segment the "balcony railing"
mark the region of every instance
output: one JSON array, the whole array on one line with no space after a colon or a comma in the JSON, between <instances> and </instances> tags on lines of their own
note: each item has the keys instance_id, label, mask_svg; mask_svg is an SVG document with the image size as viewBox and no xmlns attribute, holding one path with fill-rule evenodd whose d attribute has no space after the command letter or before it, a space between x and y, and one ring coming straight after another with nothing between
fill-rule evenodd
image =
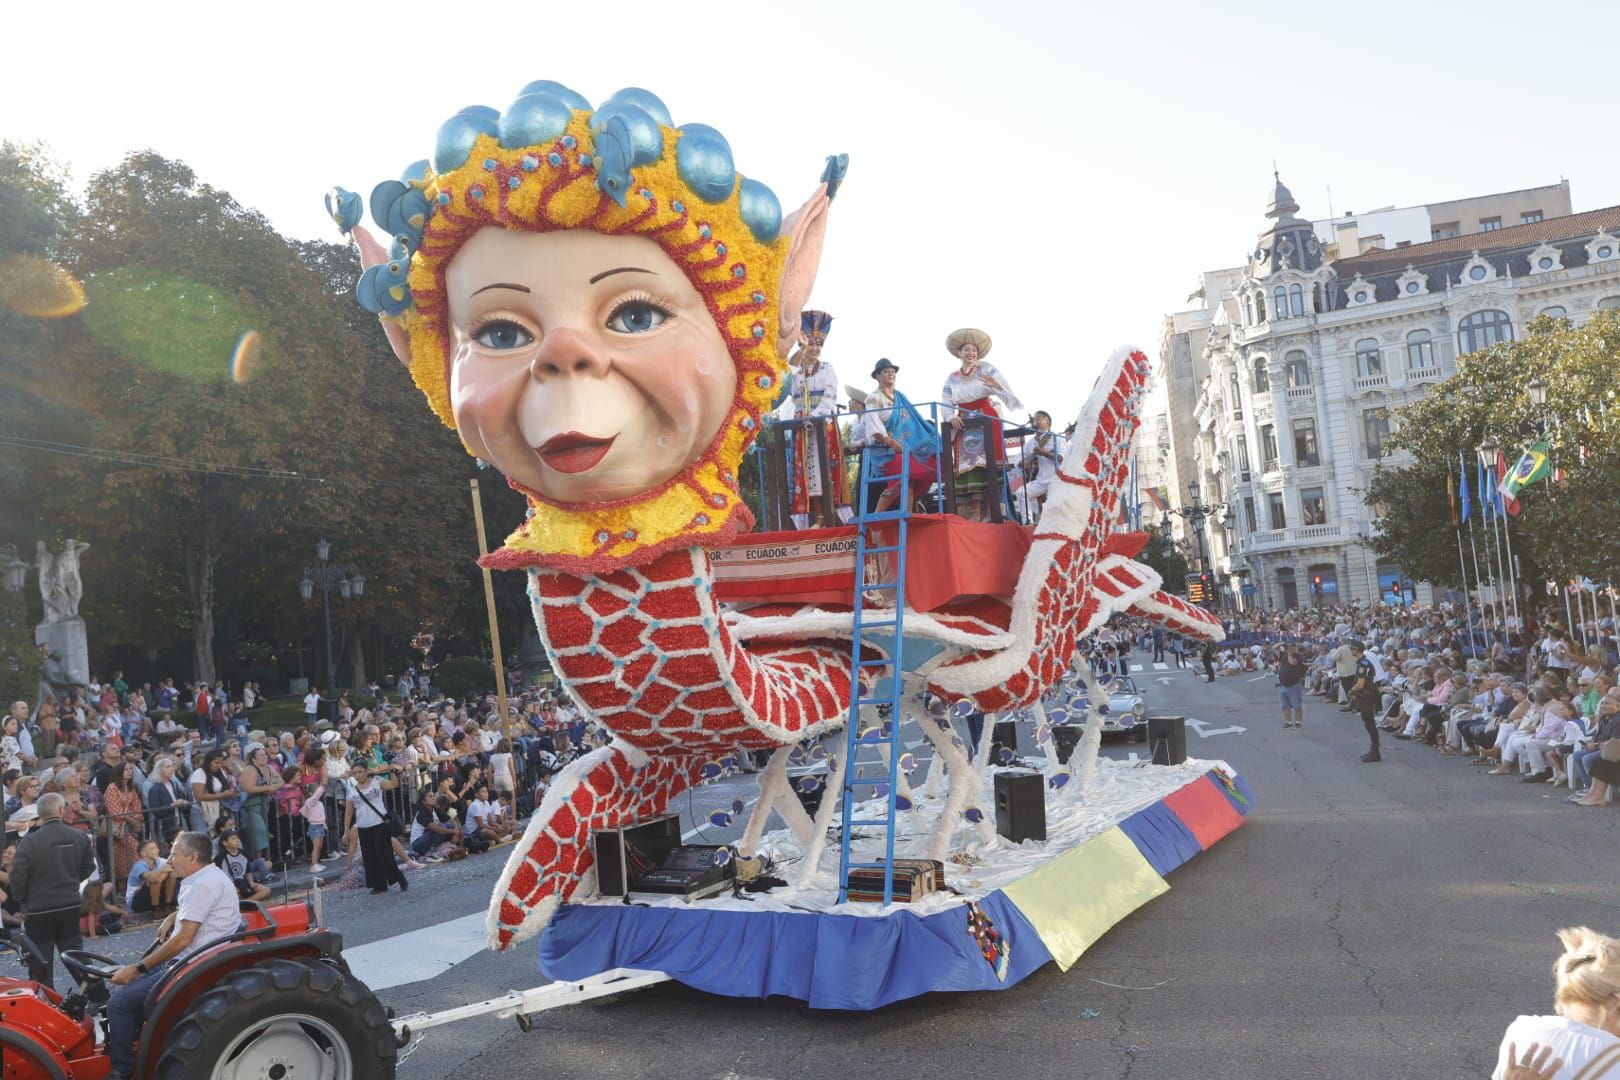
<instances>
[{"instance_id":1,"label":"balcony railing","mask_svg":"<svg viewBox=\"0 0 1620 1080\"><path fill-rule=\"evenodd\" d=\"M1388 383L1387 375L1381 373L1372 375L1356 377L1354 384L1355 391L1359 392L1387 387Z\"/></svg>"},{"instance_id":2,"label":"balcony railing","mask_svg":"<svg viewBox=\"0 0 1620 1080\"><path fill-rule=\"evenodd\" d=\"M1331 523L1322 525L1298 526L1250 533L1239 545L1239 553L1288 545L1313 544L1340 538L1342 534L1341 524Z\"/></svg>"},{"instance_id":3,"label":"balcony railing","mask_svg":"<svg viewBox=\"0 0 1620 1080\"><path fill-rule=\"evenodd\" d=\"M1298 402L1309 402L1314 401L1314 387L1309 385L1288 388L1286 395L1287 401L1291 404Z\"/></svg>"}]
</instances>

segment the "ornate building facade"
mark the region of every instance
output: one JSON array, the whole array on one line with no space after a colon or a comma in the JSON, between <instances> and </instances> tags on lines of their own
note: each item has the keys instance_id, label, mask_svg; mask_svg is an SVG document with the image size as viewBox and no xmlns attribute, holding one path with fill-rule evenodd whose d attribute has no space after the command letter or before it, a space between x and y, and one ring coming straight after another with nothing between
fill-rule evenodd
<instances>
[{"instance_id":1,"label":"ornate building facade","mask_svg":"<svg viewBox=\"0 0 1620 1080\"><path fill-rule=\"evenodd\" d=\"M1228 602L1241 606L1291 607L1398 598L1433 599L1427 584L1405 582L1398 567L1378 562L1369 545L1376 515L1363 498L1376 464L1387 457L1394 412L1454 372L1458 355L1524 334L1530 319L1547 314L1582 322L1599 308L1620 307L1620 206L1570 215L1567 185L1465 201L1481 230L1451 236L1455 221L1438 222L1427 233L1440 238L1387 248L1360 240L1355 224L1304 220L1288 188L1276 180L1266 211L1267 224L1241 267L1202 274L1199 307L1167 318L1158 368L1165 383L1173 489L1181 500L1195 481L1205 502L1225 502L1228 511L1204 522L1203 546ZM1554 216L1528 204L1535 192L1563 192L1565 213ZM1521 224L1504 225L1492 202L1520 214Z\"/></svg>"}]
</instances>

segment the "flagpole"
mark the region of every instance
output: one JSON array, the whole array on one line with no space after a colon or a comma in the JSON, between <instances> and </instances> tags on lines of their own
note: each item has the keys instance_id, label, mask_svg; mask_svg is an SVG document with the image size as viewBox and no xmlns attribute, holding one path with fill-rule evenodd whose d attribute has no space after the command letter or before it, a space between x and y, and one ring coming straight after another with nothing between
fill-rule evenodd
<instances>
[{"instance_id":1,"label":"flagpole","mask_svg":"<svg viewBox=\"0 0 1620 1080\"><path fill-rule=\"evenodd\" d=\"M1475 574L1475 585L1478 595L1476 606L1481 612L1481 631L1484 635L1487 645L1491 644L1491 636L1485 615L1482 578L1479 564L1475 534L1473 509L1465 496L1462 500L1469 536L1469 542ZM1459 452L1459 467L1465 479L1468 466L1465 453ZM1471 646L1473 642L1471 626L1468 630L1468 639Z\"/></svg>"},{"instance_id":2,"label":"flagpole","mask_svg":"<svg viewBox=\"0 0 1620 1080\"><path fill-rule=\"evenodd\" d=\"M1570 588L1565 584L1562 588L1565 597L1567 629L1572 636L1574 632L1574 621L1570 601Z\"/></svg>"},{"instance_id":3,"label":"flagpole","mask_svg":"<svg viewBox=\"0 0 1620 1080\"><path fill-rule=\"evenodd\" d=\"M1448 494L1459 555L1459 569L1462 582L1462 592L1465 616L1464 621L1465 627L1471 626L1471 610L1469 602L1469 589L1466 568L1466 559L1463 552L1457 494L1450 475L1448 462Z\"/></svg>"}]
</instances>

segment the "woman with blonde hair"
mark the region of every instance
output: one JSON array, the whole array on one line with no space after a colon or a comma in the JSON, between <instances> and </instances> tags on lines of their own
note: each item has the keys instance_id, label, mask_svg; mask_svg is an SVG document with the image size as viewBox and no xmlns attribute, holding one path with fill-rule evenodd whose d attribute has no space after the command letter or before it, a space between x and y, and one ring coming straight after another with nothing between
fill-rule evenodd
<instances>
[{"instance_id":1,"label":"woman with blonde hair","mask_svg":"<svg viewBox=\"0 0 1620 1080\"><path fill-rule=\"evenodd\" d=\"M1620 1080L1620 942L1584 926L1558 931L1565 950L1554 963L1556 1016L1520 1016L1510 1024L1505 1034L1492 1080L1504 1080L1524 1074L1521 1070L1540 1056L1542 1067L1534 1074L1553 1080ZM1555 1061L1545 1062L1549 1050Z\"/></svg>"}]
</instances>

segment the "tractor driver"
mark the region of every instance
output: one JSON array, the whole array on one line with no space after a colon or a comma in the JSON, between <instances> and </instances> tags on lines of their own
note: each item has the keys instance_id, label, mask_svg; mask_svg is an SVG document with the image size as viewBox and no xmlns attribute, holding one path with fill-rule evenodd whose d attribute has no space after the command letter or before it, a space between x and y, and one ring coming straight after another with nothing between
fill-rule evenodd
<instances>
[{"instance_id":1,"label":"tractor driver","mask_svg":"<svg viewBox=\"0 0 1620 1080\"><path fill-rule=\"evenodd\" d=\"M176 836L169 862L181 879L177 910L162 923L157 933L158 947L138 963L122 967L109 979L118 989L112 993L108 1006L108 1055L112 1063L112 1078L128 1080L134 1076L134 1044L143 1022L148 991L180 957L233 934L240 922L237 888L231 878L211 861L212 843L205 833L187 831Z\"/></svg>"}]
</instances>

